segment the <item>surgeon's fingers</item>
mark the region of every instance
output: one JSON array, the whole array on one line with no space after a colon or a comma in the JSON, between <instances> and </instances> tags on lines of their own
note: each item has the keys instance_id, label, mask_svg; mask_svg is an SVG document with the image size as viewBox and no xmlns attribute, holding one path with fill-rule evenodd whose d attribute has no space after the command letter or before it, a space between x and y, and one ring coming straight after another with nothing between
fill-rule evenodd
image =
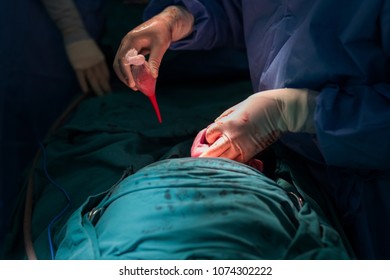
<instances>
[{"instance_id":1,"label":"surgeon's fingers","mask_svg":"<svg viewBox=\"0 0 390 280\"><path fill-rule=\"evenodd\" d=\"M151 48L149 55L148 63L153 77L156 78L158 77L159 69L164 55L168 48L168 46L160 47L162 46L153 48Z\"/></svg>"},{"instance_id":2,"label":"surgeon's fingers","mask_svg":"<svg viewBox=\"0 0 390 280\"><path fill-rule=\"evenodd\" d=\"M113 68L116 75L122 83L124 83L126 86L131 87L130 84L130 80L127 73L129 73L130 76L132 76L131 73L130 65L126 65L122 64L123 57L119 57L119 53L118 51L114 60L113 67ZM129 70L129 72L127 71L126 70L127 67ZM123 62L126 63L126 61Z\"/></svg>"},{"instance_id":3,"label":"surgeon's fingers","mask_svg":"<svg viewBox=\"0 0 390 280\"><path fill-rule=\"evenodd\" d=\"M80 86L83 92L86 93L89 91L88 86L86 75L84 71L82 70L75 70L76 76L78 80Z\"/></svg>"},{"instance_id":4,"label":"surgeon's fingers","mask_svg":"<svg viewBox=\"0 0 390 280\"><path fill-rule=\"evenodd\" d=\"M110 92L111 90L109 79L109 75L107 67L105 62L102 62L94 67L93 70L97 78L101 88L102 88L105 93Z\"/></svg>"},{"instance_id":5,"label":"surgeon's fingers","mask_svg":"<svg viewBox=\"0 0 390 280\"><path fill-rule=\"evenodd\" d=\"M215 122L213 123L207 127L206 131L205 136L206 141L211 145L212 144L223 135L223 124L218 122Z\"/></svg>"},{"instance_id":6,"label":"surgeon's fingers","mask_svg":"<svg viewBox=\"0 0 390 280\"><path fill-rule=\"evenodd\" d=\"M221 135L223 136L218 139L207 149L198 157L217 157L228 158L234 160L235 160L239 159L240 153L233 147L231 142L227 136L225 135Z\"/></svg>"},{"instance_id":7,"label":"surgeon's fingers","mask_svg":"<svg viewBox=\"0 0 390 280\"><path fill-rule=\"evenodd\" d=\"M127 63L128 62L123 60L126 58L122 58L121 60L120 58L119 67L120 71L122 74L123 79L124 77L125 82L132 90L137 91L138 89L136 86L136 84L133 76L131 70L131 65L126 65Z\"/></svg>"},{"instance_id":8,"label":"surgeon's fingers","mask_svg":"<svg viewBox=\"0 0 390 280\"><path fill-rule=\"evenodd\" d=\"M229 142L225 137L221 137L207 149L202 153L198 156L201 157L218 157L227 150L229 149Z\"/></svg>"},{"instance_id":9,"label":"surgeon's fingers","mask_svg":"<svg viewBox=\"0 0 390 280\"><path fill-rule=\"evenodd\" d=\"M103 90L99 82L99 80L93 68L90 68L86 70L86 74L88 81L88 82L96 95L101 96L103 95Z\"/></svg>"},{"instance_id":10,"label":"surgeon's fingers","mask_svg":"<svg viewBox=\"0 0 390 280\"><path fill-rule=\"evenodd\" d=\"M201 157L218 157L229 148L229 146L225 139L222 137L215 142L215 143L210 146L198 156Z\"/></svg>"}]
</instances>

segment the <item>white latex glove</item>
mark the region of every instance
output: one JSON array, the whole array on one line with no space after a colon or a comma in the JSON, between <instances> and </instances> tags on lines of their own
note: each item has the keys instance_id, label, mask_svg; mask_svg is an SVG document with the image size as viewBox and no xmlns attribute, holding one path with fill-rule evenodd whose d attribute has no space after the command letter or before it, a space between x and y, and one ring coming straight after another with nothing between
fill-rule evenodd
<instances>
[{"instance_id":1,"label":"white latex glove","mask_svg":"<svg viewBox=\"0 0 390 280\"><path fill-rule=\"evenodd\" d=\"M104 55L100 50L95 41L90 39L70 43L65 46L68 57L75 72L80 85L83 92L89 92L90 87L94 93L100 96L107 92L111 91L109 80L110 81L109 71L108 70Z\"/></svg>"},{"instance_id":2,"label":"white latex glove","mask_svg":"<svg viewBox=\"0 0 390 280\"><path fill-rule=\"evenodd\" d=\"M109 73L104 56L94 40L91 39L85 28L76 6L72 0L41 0L50 16L56 24L58 28L61 32L63 37L67 54L71 64L74 69L80 85L84 92L88 92L90 88L98 95L101 95L105 92L111 91L109 81Z\"/></svg>"},{"instance_id":3,"label":"white latex glove","mask_svg":"<svg viewBox=\"0 0 390 280\"><path fill-rule=\"evenodd\" d=\"M130 88L134 90L138 90L137 86L132 73L131 63L127 60L129 51L135 50L140 55L149 55L148 64L149 64L152 76L156 79L158 75L158 71L163 57L172 42L182 39L192 32L194 21L194 17L186 10L182 7L178 6L169 6L160 13L132 30L123 38L114 60L113 67L119 79Z\"/></svg>"},{"instance_id":4,"label":"white latex glove","mask_svg":"<svg viewBox=\"0 0 390 280\"><path fill-rule=\"evenodd\" d=\"M290 89L286 88L260 92L252 95L242 102L225 111L221 116L216 119L214 123L208 126L206 133L206 140L211 146L201 154L200 157L221 157L230 159L245 163L278 139L282 132L302 132L315 133L314 120L315 99L318 93L305 89Z\"/></svg>"}]
</instances>

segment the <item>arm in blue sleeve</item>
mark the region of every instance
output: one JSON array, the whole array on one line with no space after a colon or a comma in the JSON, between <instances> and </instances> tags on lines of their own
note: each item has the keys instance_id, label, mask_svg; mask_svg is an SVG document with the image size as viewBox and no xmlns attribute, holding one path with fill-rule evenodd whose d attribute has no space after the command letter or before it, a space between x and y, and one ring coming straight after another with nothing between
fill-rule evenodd
<instances>
[{"instance_id":1,"label":"arm in blue sleeve","mask_svg":"<svg viewBox=\"0 0 390 280\"><path fill-rule=\"evenodd\" d=\"M378 70L370 73L379 78L374 83L349 86L329 86L322 90L317 101L316 118L317 135L321 151L328 165L356 168L386 170L390 170L390 77L389 73L390 57L390 1L384 1L381 10L380 21L380 34L379 47L377 51L381 53L376 60L376 66L382 63L383 67L373 68ZM367 49L365 53L374 56L374 50Z\"/></svg>"},{"instance_id":2,"label":"arm in blue sleeve","mask_svg":"<svg viewBox=\"0 0 390 280\"><path fill-rule=\"evenodd\" d=\"M220 47L226 47L243 48L245 44L244 39L242 23L241 0L230 1L222 0L215 1L205 0L152 0L145 9L144 18L146 20L157 14L169 5L180 5L185 7L195 17L194 31L191 35L184 39L173 43L170 49L210 49Z\"/></svg>"},{"instance_id":3,"label":"arm in blue sleeve","mask_svg":"<svg viewBox=\"0 0 390 280\"><path fill-rule=\"evenodd\" d=\"M319 96L316 114L317 136L320 144L320 148L327 164L337 166L356 168L386 170L390 169L390 84L378 84L373 86L353 86L345 88L333 87L330 86L324 89Z\"/></svg>"}]
</instances>

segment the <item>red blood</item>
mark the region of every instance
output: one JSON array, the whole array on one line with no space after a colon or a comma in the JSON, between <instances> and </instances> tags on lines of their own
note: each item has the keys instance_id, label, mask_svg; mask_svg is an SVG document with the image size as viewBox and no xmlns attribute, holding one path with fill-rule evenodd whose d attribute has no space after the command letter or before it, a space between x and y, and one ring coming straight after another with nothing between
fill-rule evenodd
<instances>
[{"instance_id":1,"label":"red blood","mask_svg":"<svg viewBox=\"0 0 390 280\"><path fill-rule=\"evenodd\" d=\"M159 108L156 97L156 95L155 94L148 96L148 97L151 102L157 116L159 122L162 123L162 120Z\"/></svg>"},{"instance_id":2,"label":"red blood","mask_svg":"<svg viewBox=\"0 0 390 280\"><path fill-rule=\"evenodd\" d=\"M157 79L152 76L149 66L147 62L143 63L145 64L139 65L132 65L132 73L137 87L142 93L148 97L151 102L157 116L159 123L160 121L161 124L162 120L159 108L157 101L155 92L156 88L156 83Z\"/></svg>"}]
</instances>

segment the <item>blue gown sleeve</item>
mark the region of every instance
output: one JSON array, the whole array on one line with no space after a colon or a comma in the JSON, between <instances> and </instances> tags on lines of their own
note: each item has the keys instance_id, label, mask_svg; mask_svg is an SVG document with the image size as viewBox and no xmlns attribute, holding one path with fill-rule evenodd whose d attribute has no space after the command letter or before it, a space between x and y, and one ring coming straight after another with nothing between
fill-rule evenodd
<instances>
[{"instance_id":1,"label":"blue gown sleeve","mask_svg":"<svg viewBox=\"0 0 390 280\"><path fill-rule=\"evenodd\" d=\"M327 164L336 166L367 169L390 170L390 73L388 73L380 76L385 76L383 83L376 83L371 85L339 86L328 86L323 89L318 99L318 104L315 117L317 130L317 136L320 148ZM383 56L389 66L390 52L390 1L385 1L383 5L382 12L380 18L381 43L383 51Z\"/></svg>"},{"instance_id":2,"label":"blue gown sleeve","mask_svg":"<svg viewBox=\"0 0 390 280\"><path fill-rule=\"evenodd\" d=\"M146 20L157 14L169 5L177 5L184 6L188 11L194 15L195 21L194 31L190 36L172 44L170 49L205 50L221 47L241 48L245 48L242 20L241 1L236 0L232 1L220 0L216 1L204 0L152 0L146 8L144 14L144 19Z\"/></svg>"},{"instance_id":3,"label":"blue gown sleeve","mask_svg":"<svg viewBox=\"0 0 390 280\"><path fill-rule=\"evenodd\" d=\"M333 86L329 86L323 89L318 99L318 104L315 115L317 131L317 137L321 151L327 164L337 166L353 168L388 170L390 169L390 84L377 84L372 86L363 85L346 87Z\"/></svg>"}]
</instances>

